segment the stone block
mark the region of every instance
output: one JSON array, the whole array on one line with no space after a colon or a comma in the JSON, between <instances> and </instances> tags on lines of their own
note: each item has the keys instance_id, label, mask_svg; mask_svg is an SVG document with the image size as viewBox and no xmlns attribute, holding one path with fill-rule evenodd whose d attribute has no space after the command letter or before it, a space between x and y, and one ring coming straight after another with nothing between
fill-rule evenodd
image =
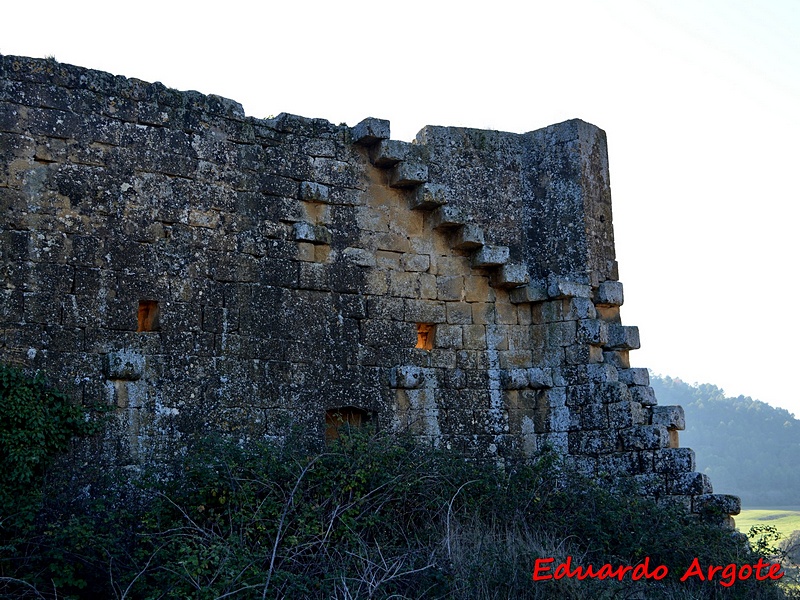
<instances>
[{"instance_id":1,"label":"stone block","mask_svg":"<svg viewBox=\"0 0 800 600\"><path fill-rule=\"evenodd\" d=\"M501 385L503 389L510 390L519 390L528 387L529 383L527 371L526 369L508 369L501 372Z\"/></svg>"},{"instance_id":2,"label":"stone block","mask_svg":"<svg viewBox=\"0 0 800 600\"><path fill-rule=\"evenodd\" d=\"M300 200L312 202L329 203L331 197L330 188L326 185L310 181L302 181L300 184L299 196Z\"/></svg>"},{"instance_id":3,"label":"stone block","mask_svg":"<svg viewBox=\"0 0 800 600\"><path fill-rule=\"evenodd\" d=\"M538 284L532 283L527 285L513 289L509 293L509 298L511 302L517 304L535 302L542 302L548 299L547 289Z\"/></svg>"},{"instance_id":4,"label":"stone block","mask_svg":"<svg viewBox=\"0 0 800 600\"><path fill-rule=\"evenodd\" d=\"M620 432L620 438L624 449L629 450L657 450L669 447L669 433L666 427L649 425L634 427Z\"/></svg>"},{"instance_id":5,"label":"stone block","mask_svg":"<svg viewBox=\"0 0 800 600\"><path fill-rule=\"evenodd\" d=\"M608 405L609 413L609 426L616 429L623 429L647 424L647 417L640 404L633 402L620 402Z\"/></svg>"},{"instance_id":6,"label":"stone block","mask_svg":"<svg viewBox=\"0 0 800 600\"><path fill-rule=\"evenodd\" d=\"M640 348L639 329L635 326L627 326L612 324L608 324L608 341L604 347L609 350L631 350Z\"/></svg>"},{"instance_id":7,"label":"stone block","mask_svg":"<svg viewBox=\"0 0 800 600\"><path fill-rule=\"evenodd\" d=\"M348 260L354 264L363 267L372 267L376 266L376 258L374 253L362 248L349 247L344 249L342 253L346 258Z\"/></svg>"},{"instance_id":8,"label":"stone block","mask_svg":"<svg viewBox=\"0 0 800 600\"><path fill-rule=\"evenodd\" d=\"M456 325L437 325L435 333L435 340L434 347L439 348L459 349L463 348L463 330L462 326Z\"/></svg>"},{"instance_id":9,"label":"stone block","mask_svg":"<svg viewBox=\"0 0 800 600\"><path fill-rule=\"evenodd\" d=\"M509 259L509 248L505 246L483 246L474 253L472 259L472 266L479 268L495 267L506 264Z\"/></svg>"},{"instance_id":10,"label":"stone block","mask_svg":"<svg viewBox=\"0 0 800 600\"><path fill-rule=\"evenodd\" d=\"M493 303L483 302L476 302L470 304L472 311L472 317L473 323L483 325L490 324L494 324L496 320L495 315L495 306Z\"/></svg>"},{"instance_id":11,"label":"stone block","mask_svg":"<svg viewBox=\"0 0 800 600\"><path fill-rule=\"evenodd\" d=\"M598 383L609 383L618 381L618 372L616 368L611 365L603 363L597 364L589 364L585 366L586 376L589 382Z\"/></svg>"},{"instance_id":12,"label":"stone block","mask_svg":"<svg viewBox=\"0 0 800 600\"><path fill-rule=\"evenodd\" d=\"M569 454L587 455L596 456L610 454L616 450L616 436L613 432L605 430L598 430L594 431L578 431L569 433Z\"/></svg>"},{"instance_id":13,"label":"stone block","mask_svg":"<svg viewBox=\"0 0 800 600\"><path fill-rule=\"evenodd\" d=\"M475 275L468 275L464 277L465 293L465 300L469 302L485 302L494 300L494 292L490 289L488 277Z\"/></svg>"},{"instance_id":14,"label":"stone block","mask_svg":"<svg viewBox=\"0 0 800 600\"><path fill-rule=\"evenodd\" d=\"M438 208L431 213L431 226L434 230L458 227L464 225L467 219L461 210L454 206L446 204Z\"/></svg>"},{"instance_id":15,"label":"stone block","mask_svg":"<svg viewBox=\"0 0 800 600\"><path fill-rule=\"evenodd\" d=\"M600 403L607 404L623 402L630 402L631 398L626 386L617 382L609 383L589 383L578 385L570 385L567 388L567 406L580 406L588 404L595 404ZM563 382L556 376L554 376L554 384L558 385Z\"/></svg>"},{"instance_id":16,"label":"stone block","mask_svg":"<svg viewBox=\"0 0 800 600\"><path fill-rule=\"evenodd\" d=\"M579 342L587 343L592 345L601 346L607 343L608 339L608 325L604 322L598 319L579 319L577 329L577 338Z\"/></svg>"},{"instance_id":17,"label":"stone block","mask_svg":"<svg viewBox=\"0 0 800 600\"><path fill-rule=\"evenodd\" d=\"M418 323L443 323L447 320L446 315L445 302L429 300L405 299L405 310L404 317L406 321L410 321Z\"/></svg>"},{"instance_id":18,"label":"stone block","mask_svg":"<svg viewBox=\"0 0 800 600\"><path fill-rule=\"evenodd\" d=\"M371 146L369 153L371 163L376 167L385 168L389 168L406 159L409 153L411 146L409 143L397 140L385 139L380 139Z\"/></svg>"},{"instance_id":19,"label":"stone block","mask_svg":"<svg viewBox=\"0 0 800 600\"><path fill-rule=\"evenodd\" d=\"M294 239L299 242L308 242L314 244L331 244L331 235L329 231L325 226L312 224L305 222L296 222L293 226Z\"/></svg>"},{"instance_id":20,"label":"stone block","mask_svg":"<svg viewBox=\"0 0 800 600\"><path fill-rule=\"evenodd\" d=\"M649 373L647 368L630 368L628 369L620 369L618 372L619 380L630 386L649 386Z\"/></svg>"},{"instance_id":21,"label":"stone block","mask_svg":"<svg viewBox=\"0 0 800 600\"><path fill-rule=\"evenodd\" d=\"M552 370L548 368L531 367L527 369L528 384L530 388L538 389L553 388L553 383Z\"/></svg>"},{"instance_id":22,"label":"stone block","mask_svg":"<svg viewBox=\"0 0 800 600\"><path fill-rule=\"evenodd\" d=\"M439 300L452 301L461 301L464 288L464 278L461 276L441 276L436 277L437 291L437 297Z\"/></svg>"},{"instance_id":23,"label":"stone block","mask_svg":"<svg viewBox=\"0 0 800 600\"><path fill-rule=\"evenodd\" d=\"M695 460L695 454L693 450L689 448L667 448L656 450L654 454L654 470L659 473L675 474L694 471L696 467Z\"/></svg>"},{"instance_id":24,"label":"stone block","mask_svg":"<svg viewBox=\"0 0 800 600\"><path fill-rule=\"evenodd\" d=\"M630 367L629 351L625 350L619 351L609 351L603 350L603 362L614 365L619 370L629 369Z\"/></svg>"},{"instance_id":25,"label":"stone block","mask_svg":"<svg viewBox=\"0 0 800 600\"><path fill-rule=\"evenodd\" d=\"M615 281L604 281L597 288L594 299L596 304L606 306L621 306L624 300L622 283Z\"/></svg>"},{"instance_id":26,"label":"stone block","mask_svg":"<svg viewBox=\"0 0 800 600\"><path fill-rule=\"evenodd\" d=\"M668 493L680 495L709 495L713 493L713 489L710 480L706 474L695 472L688 472L679 474L669 478Z\"/></svg>"},{"instance_id":27,"label":"stone block","mask_svg":"<svg viewBox=\"0 0 800 600\"><path fill-rule=\"evenodd\" d=\"M581 344L573 344L564 348L565 352L565 360L567 365L577 365L603 363L602 349L598 346L594 346L583 343Z\"/></svg>"},{"instance_id":28,"label":"stone block","mask_svg":"<svg viewBox=\"0 0 800 600\"><path fill-rule=\"evenodd\" d=\"M485 350L487 347L485 326L482 324L474 324L470 325L464 325L463 330L463 344L465 349L476 350Z\"/></svg>"},{"instance_id":29,"label":"stone block","mask_svg":"<svg viewBox=\"0 0 800 600\"><path fill-rule=\"evenodd\" d=\"M685 417L683 408L680 406L652 406L652 425L662 425L671 430L685 430Z\"/></svg>"},{"instance_id":30,"label":"stone block","mask_svg":"<svg viewBox=\"0 0 800 600\"><path fill-rule=\"evenodd\" d=\"M527 266L523 264L503 264L493 276L492 282L495 287L504 288L515 288L523 286L529 282L530 276L529 277Z\"/></svg>"},{"instance_id":31,"label":"stone block","mask_svg":"<svg viewBox=\"0 0 800 600\"><path fill-rule=\"evenodd\" d=\"M470 304L463 302L446 302L447 323L454 324L469 325L473 323L472 318L472 307Z\"/></svg>"},{"instance_id":32,"label":"stone block","mask_svg":"<svg viewBox=\"0 0 800 600\"><path fill-rule=\"evenodd\" d=\"M396 165L392 170L389 177L389 183L390 187L401 188L412 187L420 185L428 181L428 168L425 164L415 162L405 161Z\"/></svg>"},{"instance_id":33,"label":"stone block","mask_svg":"<svg viewBox=\"0 0 800 600\"><path fill-rule=\"evenodd\" d=\"M590 404L583 407L580 412L580 427L584 430L607 429L609 425L608 413L605 405Z\"/></svg>"},{"instance_id":34,"label":"stone block","mask_svg":"<svg viewBox=\"0 0 800 600\"><path fill-rule=\"evenodd\" d=\"M401 260L401 267L403 270L417 272L426 272L430 267L430 256L426 254L415 254L407 253L402 255Z\"/></svg>"},{"instance_id":35,"label":"stone block","mask_svg":"<svg viewBox=\"0 0 800 600\"><path fill-rule=\"evenodd\" d=\"M446 187L440 184L422 183L414 192L410 197L409 205L412 210L432 210L448 203L448 191Z\"/></svg>"},{"instance_id":36,"label":"stone block","mask_svg":"<svg viewBox=\"0 0 800 600\"><path fill-rule=\"evenodd\" d=\"M451 247L462 250L466 250L480 247L484 245L484 233L482 228L474 224L467 223L455 231L452 238Z\"/></svg>"},{"instance_id":37,"label":"stone block","mask_svg":"<svg viewBox=\"0 0 800 600\"><path fill-rule=\"evenodd\" d=\"M583 320L588 319L592 320L596 318L596 310L594 304L590 299L577 297L573 298L563 299L561 309L562 313L560 317L564 320Z\"/></svg>"},{"instance_id":38,"label":"stone block","mask_svg":"<svg viewBox=\"0 0 800 600\"><path fill-rule=\"evenodd\" d=\"M741 499L737 496L722 494L703 494L693 497L692 512L703 514L704 513L715 513L725 515L738 515L741 511Z\"/></svg>"},{"instance_id":39,"label":"stone block","mask_svg":"<svg viewBox=\"0 0 800 600\"><path fill-rule=\"evenodd\" d=\"M390 138L390 122L386 120L369 117L363 120L351 129L351 134L353 143L368 146Z\"/></svg>"},{"instance_id":40,"label":"stone block","mask_svg":"<svg viewBox=\"0 0 800 600\"><path fill-rule=\"evenodd\" d=\"M554 299L559 298L574 298L572 297L591 299L592 295L591 290L591 286L555 276L548 277L547 288L549 297Z\"/></svg>"},{"instance_id":41,"label":"stone block","mask_svg":"<svg viewBox=\"0 0 800 600\"><path fill-rule=\"evenodd\" d=\"M122 350L124 351L109 352L105 358L105 364L106 378L114 380L138 380L143 376L146 362L144 356L133 351Z\"/></svg>"},{"instance_id":42,"label":"stone block","mask_svg":"<svg viewBox=\"0 0 800 600\"><path fill-rule=\"evenodd\" d=\"M390 387L402 389L414 389L422 387L426 380L426 369L415 366L404 365L392 368L390 374Z\"/></svg>"}]
</instances>

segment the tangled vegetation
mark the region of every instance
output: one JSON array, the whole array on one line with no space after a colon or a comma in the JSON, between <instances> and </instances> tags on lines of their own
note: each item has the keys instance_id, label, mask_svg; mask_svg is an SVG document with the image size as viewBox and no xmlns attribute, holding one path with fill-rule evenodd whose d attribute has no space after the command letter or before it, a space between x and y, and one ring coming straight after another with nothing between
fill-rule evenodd
<instances>
[{"instance_id":1,"label":"tangled vegetation","mask_svg":"<svg viewBox=\"0 0 800 600\"><path fill-rule=\"evenodd\" d=\"M355 431L342 435L322 452L310 453L291 443L239 442L208 435L188 442L186 450L158 468L116 467L65 457L36 480L38 504L29 521L8 519L9 494L2 495L0 539L0 596L16 598L196 598L464 598L784 598L785 594L774 582L749 580L725 587L716 582L678 580L695 557L704 565L753 564L759 557L719 525L688 516L676 507L661 507L644 499L615 493L567 473L555 455L547 453L511 468L467 462L457 456L419 444L412 438ZM648 559L651 565L667 565L670 574L661 581L569 578L535 582L530 578L537 558L554 558L554 565L570 556L574 565L637 565Z\"/></svg>"}]
</instances>

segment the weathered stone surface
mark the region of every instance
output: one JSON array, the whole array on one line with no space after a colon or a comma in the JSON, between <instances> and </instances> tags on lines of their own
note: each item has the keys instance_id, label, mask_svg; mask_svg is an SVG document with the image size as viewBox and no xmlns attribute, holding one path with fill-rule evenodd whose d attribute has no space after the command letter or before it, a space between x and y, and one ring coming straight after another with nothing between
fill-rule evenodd
<instances>
[{"instance_id":1,"label":"weathered stone surface","mask_svg":"<svg viewBox=\"0 0 800 600\"><path fill-rule=\"evenodd\" d=\"M466 223L463 227L458 228L453 235L452 247L461 250L467 250L480 247L484 245L485 241L483 230L475 224Z\"/></svg>"},{"instance_id":2,"label":"weathered stone surface","mask_svg":"<svg viewBox=\"0 0 800 600\"><path fill-rule=\"evenodd\" d=\"M629 350L638 349L640 346L638 326L627 326L610 324L608 327L608 341L605 347L611 350Z\"/></svg>"},{"instance_id":3,"label":"weathered stone surface","mask_svg":"<svg viewBox=\"0 0 800 600\"><path fill-rule=\"evenodd\" d=\"M124 380L138 380L143 376L145 368L145 356L131 351L117 351L115 352L109 352L106 356L106 376L109 379Z\"/></svg>"},{"instance_id":4,"label":"weathered stone surface","mask_svg":"<svg viewBox=\"0 0 800 600\"><path fill-rule=\"evenodd\" d=\"M455 206L448 204L438 208L431 214L432 229L443 229L463 226L467 219L462 210Z\"/></svg>"},{"instance_id":5,"label":"weathered stone surface","mask_svg":"<svg viewBox=\"0 0 800 600\"><path fill-rule=\"evenodd\" d=\"M381 424L408 428L431 443L452 443L470 457L497 460L550 445L588 475L640 478L646 492L698 507L715 501L732 512L735 504L705 499L711 488L694 469L693 453L675 446L684 418L678 407L658 407L645 369L630 369L629 351L639 347L638 328L622 325L619 307L623 300L614 251L605 133L577 119L521 135L450 127L424 127L413 144L389 139L389 121L367 118L353 128L284 113L270 120L249 119L233 101L34 59L0 57L0 359L39 369L78 398L115 404L131 460L180 446L186 434L218 428L241 437L284 437L295 423L309 444L321 444L326 411L352 407L373 414Z\"/></svg>"},{"instance_id":6,"label":"weathered stone surface","mask_svg":"<svg viewBox=\"0 0 800 600\"><path fill-rule=\"evenodd\" d=\"M440 185L425 183L416 188L415 192L411 197L410 204L410 208L416 210L431 210L448 203L447 194L447 187Z\"/></svg>"},{"instance_id":7,"label":"weathered stone surface","mask_svg":"<svg viewBox=\"0 0 800 600\"><path fill-rule=\"evenodd\" d=\"M685 430L685 417L683 408L679 406L652 406L652 425L663 425L669 429L678 430Z\"/></svg>"},{"instance_id":8,"label":"weathered stone surface","mask_svg":"<svg viewBox=\"0 0 800 600\"><path fill-rule=\"evenodd\" d=\"M713 511L725 515L738 515L741 511L741 501L739 497L731 495L721 494L704 494L693 497L693 512L700 513L708 511Z\"/></svg>"},{"instance_id":9,"label":"weathered stone surface","mask_svg":"<svg viewBox=\"0 0 800 600\"><path fill-rule=\"evenodd\" d=\"M546 289L540 285L534 284L528 284L528 285L513 289L510 293L510 301L517 304L533 302L540 302L546 300L548 297Z\"/></svg>"},{"instance_id":10,"label":"weathered stone surface","mask_svg":"<svg viewBox=\"0 0 800 600\"><path fill-rule=\"evenodd\" d=\"M622 283L615 281L604 281L599 285L595 294L595 300L596 304L604 306L621 306L624 300Z\"/></svg>"},{"instance_id":11,"label":"weathered stone surface","mask_svg":"<svg viewBox=\"0 0 800 600\"><path fill-rule=\"evenodd\" d=\"M631 368L627 369L619 369L619 380L631 386L635 385L638 386L649 386L650 383L648 370L645 368Z\"/></svg>"},{"instance_id":12,"label":"weathered stone surface","mask_svg":"<svg viewBox=\"0 0 800 600\"><path fill-rule=\"evenodd\" d=\"M492 267L504 265L509 259L509 248L504 246L483 246L477 250L473 256L472 265L479 268Z\"/></svg>"},{"instance_id":13,"label":"weathered stone surface","mask_svg":"<svg viewBox=\"0 0 800 600\"><path fill-rule=\"evenodd\" d=\"M391 187L405 188L419 185L429 181L428 168L425 164L418 162L413 162L405 161L400 163L392 169L389 180Z\"/></svg>"},{"instance_id":14,"label":"weathered stone surface","mask_svg":"<svg viewBox=\"0 0 800 600\"><path fill-rule=\"evenodd\" d=\"M402 141L386 139L379 139L371 148L369 153L372 164L378 167L385 168L391 167L401 161L405 160L409 153L411 145Z\"/></svg>"},{"instance_id":15,"label":"weathered stone surface","mask_svg":"<svg viewBox=\"0 0 800 600\"><path fill-rule=\"evenodd\" d=\"M352 139L354 143L368 146L376 143L382 140L386 140L390 138L390 121L374 118L368 118L363 120L352 128Z\"/></svg>"},{"instance_id":16,"label":"weathered stone surface","mask_svg":"<svg viewBox=\"0 0 800 600\"><path fill-rule=\"evenodd\" d=\"M497 287L506 288L513 288L525 285L530 279L526 265L512 264L503 264L497 271L493 278L493 285Z\"/></svg>"}]
</instances>

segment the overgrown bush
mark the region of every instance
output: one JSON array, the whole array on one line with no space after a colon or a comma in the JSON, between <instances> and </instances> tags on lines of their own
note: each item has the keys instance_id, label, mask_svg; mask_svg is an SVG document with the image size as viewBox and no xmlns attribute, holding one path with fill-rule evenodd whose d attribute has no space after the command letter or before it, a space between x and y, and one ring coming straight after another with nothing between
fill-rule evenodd
<instances>
[{"instance_id":1,"label":"overgrown bush","mask_svg":"<svg viewBox=\"0 0 800 600\"><path fill-rule=\"evenodd\" d=\"M279 447L261 442L237 443L210 435L193 441L169 465L107 468L98 463L62 459L39 484L44 500L10 552L6 546L0 558L0 594L4 597L71 598L464 598L783 598L780 588L769 582L744 581L725 589L717 582L677 581L695 556L705 565L754 562L759 558L727 530L685 514L676 507L660 507L638 496L616 494L567 472L556 456L548 453L504 470L493 464L469 462L455 455L422 445L410 437L353 432L342 435L323 452L310 454L291 442ZM662 581L567 579L534 582L530 578L537 558L555 558L555 565L569 557L576 565L636 565L648 558L651 565L667 564L670 575Z\"/></svg>"},{"instance_id":2,"label":"overgrown bush","mask_svg":"<svg viewBox=\"0 0 800 600\"><path fill-rule=\"evenodd\" d=\"M72 402L67 395L48 386L42 375L38 373L31 377L15 367L0 364L0 552L7 554L16 552L17 533L29 531L41 504L41 485L46 469L55 458L67 450L73 437L91 435L99 429L99 422L91 417L85 408ZM0 563L0 576L4 575L3 563Z\"/></svg>"}]
</instances>

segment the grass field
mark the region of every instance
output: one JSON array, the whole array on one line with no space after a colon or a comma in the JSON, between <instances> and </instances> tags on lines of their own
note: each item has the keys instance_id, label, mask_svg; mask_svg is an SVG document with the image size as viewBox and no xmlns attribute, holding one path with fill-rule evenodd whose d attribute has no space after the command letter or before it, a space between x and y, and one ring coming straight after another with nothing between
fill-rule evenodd
<instances>
[{"instance_id":1,"label":"grass field","mask_svg":"<svg viewBox=\"0 0 800 600\"><path fill-rule=\"evenodd\" d=\"M754 509L742 510L739 515L735 517L736 526L741 532L746 534L753 525L771 525L778 529L785 539L795 530L800 530L800 510L794 510L773 508L771 509ZM800 509L800 507L790 507L793 509Z\"/></svg>"}]
</instances>

